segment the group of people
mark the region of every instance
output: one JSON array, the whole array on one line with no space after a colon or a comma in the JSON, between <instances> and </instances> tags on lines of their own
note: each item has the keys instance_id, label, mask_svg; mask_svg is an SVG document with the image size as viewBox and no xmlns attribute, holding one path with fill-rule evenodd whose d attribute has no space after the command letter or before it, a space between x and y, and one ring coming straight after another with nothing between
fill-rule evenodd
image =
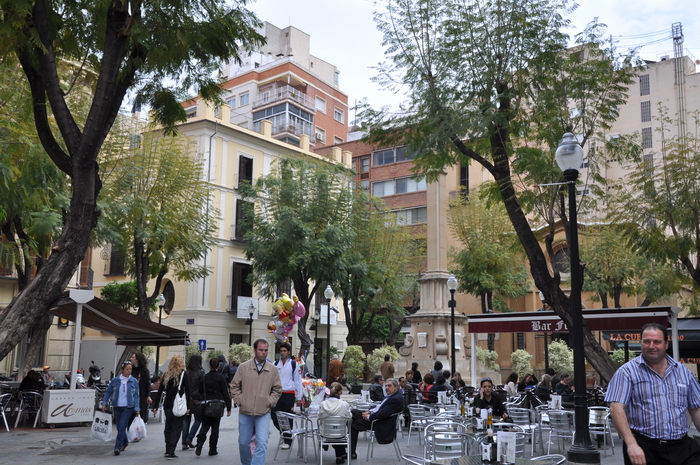
<instances>
[{"instance_id":1,"label":"group of people","mask_svg":"<svg viewBox=\"0 0 700 465\"><path fill-rule=\"evenodd\" d=\"M231 403L227 380L222 372L226 373L219 359L214 358L210 360L210 371L205 375L202 365L201 355L192 355L186 369L182 356L173 355L163 376L151 378L147 366L147 359L142 353L136 352L120 368L120 374L110 381L102 401L102 411L106 411L107 406L111 401L117 433L114 452L117 456L126 449L129 443L127 435L128 428L135 417L142 417L144 423L148 421L149 403L154 414L161 408L161 398L165 419L164 437L165 441L165 457L169 459L177 459L176 448L182 436L183 450L194 448L196 455L200 455L208 433L211 428L209 455L217 455L218 433L220 418L203 417L201 407L204 399L225 401L229 416L231 411ZM187 405L187 410L184 416L174 416L173 409L177 395L184 395ZM191 443L198 430L197 445ZM156 390L155 396L149 395L152 389ZM229 365L224 363L228 370Z\"/></svg>"}]
</instances>

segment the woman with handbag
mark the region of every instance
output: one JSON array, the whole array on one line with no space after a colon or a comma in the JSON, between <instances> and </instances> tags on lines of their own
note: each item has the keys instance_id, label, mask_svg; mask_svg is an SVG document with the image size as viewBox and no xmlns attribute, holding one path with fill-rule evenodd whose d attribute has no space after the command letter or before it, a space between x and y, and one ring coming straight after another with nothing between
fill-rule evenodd
<instances>
[{"instance_id":1,"label":"woman with handbag","mask_svg":"<svg viewBox=\"0 0 700 465\"><path fill-rule=\"evenodd\" d=\"M209 440L209 450L208 455L213 456L218 455L217 448L220 422L225 407L227 411L227 416L231 415L231 402L227 382L224 376L218 370L220 362L216 359L212 358L209 362L211 371L204 376L204 400L201 405L202 415L202 422L200 432L197 438L197 443L195 451L196 456L200 456L203 447L206 440L207 433L211 427L211 434Z\"/></svg>"},{"instance_id":2,"label":"woman with handbag","mask_svg":"<svg viewBox=\"0 0 700 465\"><path fill-rule=\"evenodd\" d=\"M118 432L115 444L114 455L120 455L120 452L125 450L128 444L127 432L127 425L133 411L137 417L140 413L140 407L139 388L138 381L131 375L132 371L132 362L126 361L122 366L120 375L112 379L107 388L102 401L102 412L105 412L108 401L112 400L114 419Z\"/></svg>"},{"instance_id":3,"label":"woman with handbag","mask_svg":"<svg viewBox=\"0 0 700 465\"><path fill-rule=\"evenodd\" d=\"M205 372L202 366L202 356L194 353L190 358L187 364L187 372L192 400L192 409L189 414L184 417L182 436L182 450L195 449L193 441L201 425L201 403L203 399L203 394L202 389ZM192 423L192 416L194 416L194 420Z\"/></svg>"},{"instance_id":4,"label":"woman with handbag","mask_svg":"<svg viewBox=\"0 0 700 465\"><path fill-rule=\"evenodd\" d=\"M166 419L165 423L164 434L166 449L165 456L169 459L176 459L179 457L175 453L183 428L184 415L188 414L192 405L189 381L185 368L183 358L179 355L174 355L171 359L168 367L165 373L157 394L158 400L165 392L165 398L163 402L163 407ZM152 411L157 412L157 407Z\"/></svg>"}]
</instances>

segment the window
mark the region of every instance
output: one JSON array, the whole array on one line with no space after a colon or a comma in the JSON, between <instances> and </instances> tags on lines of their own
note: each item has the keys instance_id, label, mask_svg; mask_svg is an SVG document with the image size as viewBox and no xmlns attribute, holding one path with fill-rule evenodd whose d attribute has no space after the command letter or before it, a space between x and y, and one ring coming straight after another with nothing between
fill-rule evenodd
<instances>
[{"instance_id":1,"label":"window","mask_svg":"<svg viewBox=\"0 0 700 465\"><path fill-rule=\"evenodd\" d=\"M290 278L287 278L277 284L277 296L280 297L285 293L289 296L293 295L291 291L292 287L292 282Z\"/></svg>"},{"instance_id":2,"label":"window","mask_svg":"<svg viewBox=\"0 0 700 465\"><path fill-rule=\"evenodd\" d=\"M640 96L650 95L650 87L649 76L648 74L646 75L641 75L640 78Z\"/></svg>"},{"instance_id":3,"label":"window","mask_svg":"<svg viewBox=\"0 0 700 465\"><path fill-rule=\"evenodd\" d=\"M651 110L650 101L642 101L641 104L641 121L644 122L650 122L651 120Z\"/></svg>"},{"instance_id":4,"label":"window","mask_svg":"<svg viewBox=\"0 0 700 465\"><path fill-rule=\"evenodd\" d=\"M319 97L316 97L315 101L316 103L315 104L316 110L321 112L324 113L326 112L326 104L325 100Z\"/></svg>"},{"instance_id":5,"label":"window","mask_svg":"<svg viewBox=\"0 0 700 465\"><path fill-rule=\"evenodd\" d=\"M125 268L124 263L124 257L117 247L113 244L111 247L109 266L109 270L108 275L124 275Z\"/></svg>"},{"instance_id":6,"label":"window","mask_svg":"<svg viewBox=\"0 0 700 465\"><path fill-rule=\"evenodd\" d=\"M244 182L249 182L247 183L252 184L253 176L253 159L243 156L239 157L238 182L239 185Z\"/></svg>"},{"instance_id":7,"label":"window","mask_svg":"<svg viewBox=\"0 0 700 465\"><path fill-rule=\"evenodd\" d=\"M370 161L369 157L363 157L358 160L358 170L360 173L364 173L369 171L369 167Z\"/></svg>"},{"instance_id":8,"label":"window","mask_svg":"<svg viewBox=\"0 0 700 465\"><path fill-rule=\"evenodd\" d=\"M566 273L566 274L570 273L570 263L569 252L567 247L561 247L556 253L555 251L554 260L557 266L561 273Z\"/></svg>"},{"instance_id":9,"label":"window","mask_svg":"<svg viewBox=\"0 0 700 465\"><path fill-rule=\"evenodd\" d=\"M651 154L644 154L643 157L642 164L641 166L644 171L646 175L646 177L650 178L653 176L654 172L654 164L653 155Z\"/></svg>"},{"instance_id":10,"label":"window","mask_svg":"<svg viewBox=\"0 0 700 465\"><path fill-rule=\"evenodd\" d=\"M186 117L189 119L197 116L197 106L193 106L185 109L186 113Z\"/></svg>"},{"instance_id":11,"label":"window","mask_svg":"<svg viewBox=\"0 0 700 465\"><path fill-rule=\"evenodd\" d=\"M220 106L217 105L214 109L214 117L216 118L220 118Z\"/></svg>"},{"instance_id":12,"label":"window","mask_svg":"<svg viewBox=\"0 0 700 465\"><path fill-rule=\"evenodd\" d=\"M427 207L418 207L399 211L395 212L397 224L406 225L423 223L427 223Z\"/></svg>"},{"instance_id":13,"label":"window","mask_svg":"<svg viewBox=\"0 0 700 465\"><path fill-rule=\"evenodd\" d=\"M360 185L364 190L369 191L369 186L370 188L369 181L370 180L361 180L360 183Z\"/></svg>"},{"instance_id":14,"label":"window","mask_svg":"<svg viewBox=\"0 0 700 465\"><path fill-rule=\"evenodd\" d=\"M372 194L377 197L389 196L389 195L410 193L420 191L426 190L427 186L425 178L415 180L409 177L405 177L372 183Z\"/></svg>"},{"instance_id":15,"label":"window","mask_svg":"<svg viewBox=\"0 0 700 465\"><path fill-rule=\"evenodd\" d=\"M246 216L246 212L250 209L254 208L253 203L240 200L236 200L235 220L235 224L234 235L233 240L240 242L244 242L245 240L244 236L248 229L248 225L247 225L245 220Z\"/></svg>"},{"instance_id":16,"label":"window","mask_svg":"<svg viewBox=\"0 0 700 465\"><path fill-rule=\"evenodd\" d=\"M164 311L168 314L170 314L174 306L175 298L175 291L174 286L170 280L165 285L162 293L166 300L164 307Z\"/></svg>"},{"instance_id":17,"label":"window","mask_svg":"<svg viewBox=\"0 0 700 465\"><path fill-rule=\"evenodd\" d=\"M248 104L249 102L249 94L247 91L246 93L240 94L239 98L240 106L243 106Z\"/></svg>"},{"instance_id":18,"label":"window","mask_svg":"<svg viewBox=\"0 0 700 465\"><path fill-rule=\"evenodd\" d=\"M339 84L339 73L337 70L334 75L334 83L337 87Z\"/></svg>"},{"instance_id":19,"label":"window","mask_svg":"<svg viewBox=\"0 0 700 465\"><path fill-rule=\"evenodd\" d=\"M399 147L389 148L373 152L374 166L379 166L410 160L413 156L406 153L404 145Z\"/></svg>"},{"instance_id":20,"label":"window","mask_svg":"<svg viewBox=\"0 0 700 465\"><path fill-rule=\"evenodd\" d=\"M525 348L524 337L524 333L517 333L517 348L520 350L524 350Z\"/></svg>"},{"instance_id":21,"label":"window","mask_svg":"<svg viewBox=\"0 0 700 465\"><path fill-rule=\"evenodd\" d=\"M236 97L234 96L227 100L227 103L231 109L235 109L236 107Z\"/></svg>"},{"instance_id":22,"label":"window","mask_svg":"<svg viewBox=\"0 0 700 465\"><path fill-rule=\"evenodd\" d=\"M584 159L582 162L581 166L580 164L580 169L584 169L589 167L589 163L588 159Z\"/></svg>"},{"instance_id":23,"label":"window","mask_svg":"<svg viewBox=\"0 0 700 465\"><path fill-rule=\"evenodd\" d=\"M237 311L238 298L239 296L248 297L252 297L253 286L248 283L247 279L252 270L251 265L242 263L234 263L232 269L232 299L231 303L232 311Z\"/></svg>"},{"instance_id":24,"label":"window","mask_svg":"<svg viewBox=\"0 0 700 465\"><path fill-rule=\"evenodd\" d=\"M465 199L469 193L469 176L468 165L464 164L465 165L460 165L460 179L459 177L460 193Z\"/></svg>"},{"instance_id":25,"label":"window","mask_svg":"<svg viewBox=\"0 0 700 465\"><path fill-rule=\"evenodd\" d=\"M316 141L321 143L325 143L326 137L326 132L323 128L316 127L315 132L315 139Z\"/></svg>"},{"instance_id":26,"label":"window","mask_svg":"<svg viewBox=\"0 0 700 465\"><path fill-rule=\"evenodd\" d=\"M334 145L342 144L345 141L342 138L335 136L334 137Z\"/></svg>"},{"instance_id":27,"label":"window","mask_svg":"<svg viewBox=\"0 0 700 465\"><path fill-rule=\"evenodd\" d=\"M648 149L652 148L652 128L642 128L642 148L644 149Z\"/></svg>"},{"instance_id":28,"label":"window","mask_svg":"<svg viewBox=\"0 0 700 465\"><path fill-rule=\"evenodd\" d=\"M339 122L342 123L344 122L344 112L341 110L337 108L334 108L334 119Z\"/></svg>"},{"instance_id":29,"label":"window","mask_svg":"<svg viewBox=\"0 0 700 465\"><path fill-rule=\"evenodd\" d=\"M269 90L266 91L261 93L261 98L260 100L261 104L265 104L269 103L270 99L270 94Z\"/></svg>"}]
</instances>

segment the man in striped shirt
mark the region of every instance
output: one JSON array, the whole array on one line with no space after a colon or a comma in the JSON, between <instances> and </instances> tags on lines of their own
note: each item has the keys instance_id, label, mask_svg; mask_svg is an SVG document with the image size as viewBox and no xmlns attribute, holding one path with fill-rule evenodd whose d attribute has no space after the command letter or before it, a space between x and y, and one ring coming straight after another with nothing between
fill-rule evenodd
<instances>
[{"instance_id":1,"label":"man in striped shirt","mask_svg":"<svg viewBox=\"0 0 700 465\"><path fill-rule=\"evenodd\" d=\"M641 341L642 354L622 366L615 374L609 384L605 399L610 405L611 415L616 428L624 440L623 451L625 465L663 465L700 464L700 445L687 435L688 430L687 411L696 427L700 430L700 385L689 370L666 354L668 345L665 327L655 323L649 323L642 328Z\"/></svg>"}]
</instances>

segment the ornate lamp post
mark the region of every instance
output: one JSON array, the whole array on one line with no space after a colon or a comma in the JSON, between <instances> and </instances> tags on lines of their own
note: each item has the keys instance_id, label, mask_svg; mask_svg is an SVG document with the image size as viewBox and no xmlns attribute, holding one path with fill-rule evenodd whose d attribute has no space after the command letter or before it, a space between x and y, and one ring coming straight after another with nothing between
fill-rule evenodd
<instances>
[{"instance_id":1,"label":"ornate lamp post","mask_svg":"<svg viewBox=\"0 0 700 465\"><path fill-rule=\"evenodd\" d=\"M326 355L326 378L329 372L330 358L330 344L331 340L330 335L330 314L331 310L330 306L334 293L329 284L324 292L327 304L327 332Z\"/></svg>"},{"instance_id":2,"label":"ornate lamp post","mask_svg":"<svg viewBox=\"0 0 700 465\"><path fill-rule=\"evenodd\" d=\"M453 376L456 371L455 332L455 309L456 305L455 296L455 292L458 285L458 282L453 274L450 275L447 281L447 287L451 295L449 303L449 306L451 310L451 341L450 345L451 351L451 372Z\"/></svg>"},{"instance_id":3,"label":"ornate lamp post","mask_svg":"<svg viewBox=\"0 0 700 465\"><path fill-rule=\"evenodd\" d=\"M166 304L166 299L162 293L157 298L159 309L159 314L158 323L161 324L162 320L162 315L164 307ZM159 364L160 346L157 346L155 366L155 371L157 375L159 372Z\"/></svg>"},{"instance_id":4,"label":"ornate lamp post","mask_svg":"<svg viewBox=\"0 0 700 465\"><path fill-rule=\"evenodd\" d=\"M249 314L249 318L250 319L246 320L246 324L249 325L249 343L252 347L253 343L252 338L252 330L253 320L255 309L254 305L251 303L249 306L248 310Z\"/></svg>"},{"instance_id":5,"label":"ornate lamp post","mask_svg":"<svg viewBox=\"0 0 700 465\"><path fill-rule=\"evenodd\" d=\"M562 171L568 188L569 216L569 242L568 246L571 266L571 293L570 297L572 321L571 333L573 344L574 368L574 384L575 430L574 443L568 452L568 462L574 464L600 464L600 456L598 450L594 448L590 440L589 419L585 378L585 361L583 343L583 320L581 307L582 267L580 262L576 202L576 181L579 175L578 171L583 161L583 151L572 133L566 132L556 151L555 156L558 166Z\"/></svg>"}]
</instances>

